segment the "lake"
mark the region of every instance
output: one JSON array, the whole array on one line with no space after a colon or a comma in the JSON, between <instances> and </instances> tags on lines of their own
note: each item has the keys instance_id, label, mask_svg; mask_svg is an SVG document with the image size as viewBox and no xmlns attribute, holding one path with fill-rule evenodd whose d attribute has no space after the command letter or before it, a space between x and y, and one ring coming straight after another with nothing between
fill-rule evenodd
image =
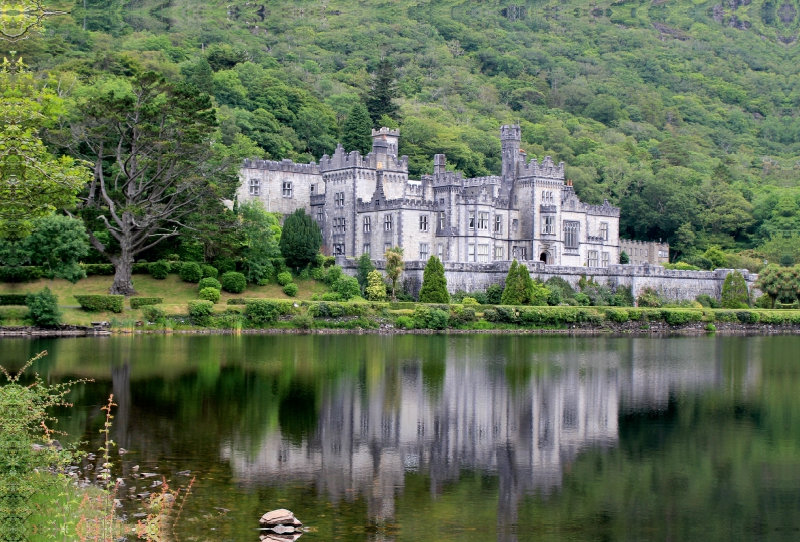
<instances>
[{"instance_id":1,"label":"lake","mask_svg":"<svg viewBox=\"0 0 800 542\"><path fill-rule=\"evenodd\" d=\"M116 400L113 439L131 453L115 459L114 476L129 476L132 467L166 476L173 486L186 486L190 478L174 474L187 469L197 479L177 527L181 540L257 541L258 517L274 508L289 508L312 530L300 540L495 541L643 541L771 541L800 539L800 336L588 337L516 335L222 335L200 336L171 335L41 340L2 340L0 363L13 369L42 349L50 353L33 367L49 382L91 377L96 382L76 386L71 396L76 407L58 412L59 427L94 450L100 445L101 409L111 392ZM138 501L125 499L125 514L137 513ZM139 480L137 491L153 482Z\"/></svg>"}]
</instances>

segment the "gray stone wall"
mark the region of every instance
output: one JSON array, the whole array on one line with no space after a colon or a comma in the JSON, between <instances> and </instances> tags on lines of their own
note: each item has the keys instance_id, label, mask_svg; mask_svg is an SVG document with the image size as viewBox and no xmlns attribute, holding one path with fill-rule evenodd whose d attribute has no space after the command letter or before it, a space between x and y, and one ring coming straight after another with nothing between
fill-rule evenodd
<instances>
[{"instance_id":1,"label":"gray stone wall","mask_svg":"<svg viewBox=\"0 0 800 542\"><path fill-rule=\"evenodd\" d=\"M699 294L707 294L719 300L726 275L735 270L729 269L718 269L714 271L688 271L668 270L660 266L642 265L612 265L606 268L571 267L546 265L540 262L522 262L528 266L532 277L544 281L552 277L561 277L575 287L581 277L592 278L598 283L615 288L620 285L630 287L635 298L646 288L653 288L669 301L694 300ZM470 292L486 290L492 284L504 284L511 262L505 261L486 264L450 262L443 262L449 291L453 293L459 290ZM417 295L421 286L425 262L417 261L406 261L402 279L407 291ZM338 258L337 263L343 267L345 273L355 276L357 272L357 262L353 259ZM746 270L739 270L744 276L750 290L759 293L753 286L758 276ZM384 270L384 260L376 260L375 265L380 270Z\"/></svg>"}]
</instances>

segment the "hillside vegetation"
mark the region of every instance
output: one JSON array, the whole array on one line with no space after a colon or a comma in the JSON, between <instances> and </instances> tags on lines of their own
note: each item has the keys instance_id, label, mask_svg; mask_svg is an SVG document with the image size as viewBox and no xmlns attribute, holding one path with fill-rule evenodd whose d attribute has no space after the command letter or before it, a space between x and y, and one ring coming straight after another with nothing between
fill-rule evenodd
<instances>
[{"instance_id":1,"label":"hillside vegetation","mask_svg":"<svg viewBox=\"0 0 800 542\"><path fill-rule=\"evenodd\" d=\"M332 0L328 2L212 0L86 0L67 6L73 16L48 20L46 38L15 45L35 71L53 73L62 95L69 97L130 74L136 64L190 82L213 95L218 109L220 139L241 155L309 161L333 150L352 105L369 97L379 63L386 58L394 68L398 114L391 120L401 127L401 153L408 155L413 176L431 171L433 153L447 153L449 165L472 177L500 172L498 126L511 122L522 124L523 147L529 155L564 161L580 197L590 202L610 201L622 207L622 234L632 238L670 240L677 256L695 262L713 244L731 252L754 249L727 262L758 267L763 259L800 262L800 193L797 177L800 167L800 80L796 39L800 22L798 2L670 0L586 3L573 0L520 2L378 1Z\"/></svg>"}]
</instances>

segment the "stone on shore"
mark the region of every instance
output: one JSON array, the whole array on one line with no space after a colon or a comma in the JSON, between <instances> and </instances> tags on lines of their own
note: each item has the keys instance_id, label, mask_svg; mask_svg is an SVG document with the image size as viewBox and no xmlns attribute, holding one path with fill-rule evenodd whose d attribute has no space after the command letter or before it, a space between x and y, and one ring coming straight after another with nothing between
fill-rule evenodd
<instances>
[{"instance_id":1,"label":"stone on shore","mask_svg":"<svg viewBox=\"0 0 800 542\"><path fill-rule=\"evenodd\" d=\"M286 526L302 527L302 522L297 519L292 512L286 509L278 509L265 513L260 520L260 524L264 527L276 527L281 525Z\"/></svg>"}]
</instances>

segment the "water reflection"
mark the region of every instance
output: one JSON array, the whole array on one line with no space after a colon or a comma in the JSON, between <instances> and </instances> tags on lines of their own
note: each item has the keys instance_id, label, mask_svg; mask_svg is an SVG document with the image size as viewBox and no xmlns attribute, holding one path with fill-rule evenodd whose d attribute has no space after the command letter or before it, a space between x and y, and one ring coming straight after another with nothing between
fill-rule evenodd
<instances>
[{"instance_id":1,"label":"water reflection","mask_svg":"<svg viewBox=\"0 0 800 542\"><path fill-rule=\"evenodd\" d=\"M550 533L546 538L644 539L657 532L665 536L679 525L691 528L700 518L717 514L727 526L706 539L725 539L725 529L793 528L797 506L778 495L799 495L800 487L800 397L800 367L794 362L798 337L586 338L518 336L437 336L185 337L176 336L3 343L4 363L16 364L44 347L52 353L35 368L52 381L70 377L93 377L100 382L76 391L75 404L90 405L63 416L64 429L78 438L96 441L104 395L113 391L118 406L113 435L121 446L136 451L118 464L123 476L135 462L168 474L190 468L200 480L186 513L201 518L214 506L233 509L226 533L239 541L253 534L254 521L269 508L287 507L320 530L302 538L359 540L412 539L517 540ZM657 528L664 508L673 509L673 518ZM201 532L199 520L185 534Z\"/></svg>"}]
</instances>

